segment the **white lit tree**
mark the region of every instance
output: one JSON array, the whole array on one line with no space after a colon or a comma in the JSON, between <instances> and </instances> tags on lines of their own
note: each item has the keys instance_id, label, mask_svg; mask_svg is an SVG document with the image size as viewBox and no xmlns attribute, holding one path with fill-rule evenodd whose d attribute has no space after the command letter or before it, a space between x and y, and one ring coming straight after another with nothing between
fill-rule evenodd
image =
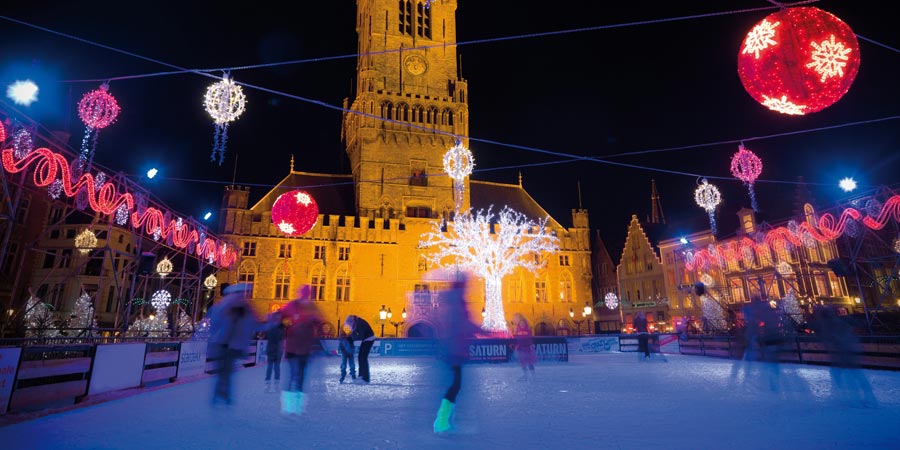
<instances>
[{"instance_id":1,"label":"white lit tree","mask_svg":"<svg viewBox=\"0 0 900 450\"><path fill-rule=\"evenodd\" d=\"M47 338L59 336L59 332L55 325L55 316L51 308L45 303L33 295L29 297L26 306L25 321L26 333L26 337L33 338Z\"/></svg>"},{"instance_id":2,"label":"white lit tree","mask_svg":"<svg viewBox=\"0 0 900 450\"><path fill-rule=\"evenodd\" d=\"M723 331L727 329L727 321L723 307L714 298L709 295L702 295L700 298L702 313L708 328L715 331Z\"/></svg>"},{"instance_id":3,"label":"white lit tree","mask_svg":"<svg viewBox=\"0 0 900 450\"><path fill-rule=\"evenodd\" d=\"M165 314L151 315L146 317L137 319L127 330L126 335L133 337L165 337L169 336L169 328L168 321Z\"/></svg>"},{"instance_id":4,"label":"white lit tree","mask_svg":"<svg viewBox=\"0 0 900 450\"><path fill-rule=\"evenodd\" d=\"M178 319L176 325L176 332L177 336L190 336L194 331L194 325L192 319L184 311L179 308L179 312Z\"/></svg>"},{"instance_id":5,"label":"white lit tree","mask_svg":"<svg viewBox=\"0 0 900 450\"><path fill-rule=\"evenodd\" d=\"M97 325L95 318L94 309L89 294L83 293L75 302L71 315L67 323L66 328L70 329L68 332L69 335L85 336L93 336Z\"/></svg>"},{"instance_id":6,"label":"white lit tree","mask_svg":"<svg viewBox=\"0 0 900 450\"><path fill-rule=\"evenodd\" d=\"M492 211L493 206L473 214L471 210L457 215L454 221L446 224L434 221L432 231L423 234L419 247L433 250L425 257L440 267L457 266L485 279L485 316L482 328L488 331L506 331L507 327L502 300L502 278L519 266L534 273L545 263L543 255L559 251L558 238L546 226L549 217L534 223L524 215L506 206L495 216ZM441 231L445 224L447 231Z\"/></svg>"}]
</instances>

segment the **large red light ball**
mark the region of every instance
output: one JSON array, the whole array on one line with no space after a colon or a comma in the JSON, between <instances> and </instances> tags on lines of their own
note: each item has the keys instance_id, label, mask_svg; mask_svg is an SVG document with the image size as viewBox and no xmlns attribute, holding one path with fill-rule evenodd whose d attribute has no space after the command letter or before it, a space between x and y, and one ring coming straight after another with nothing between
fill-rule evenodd
<instances>
[{"instance_id":1,"label":"large red light ball","mask_svg":"<svg viewBox=\"0 0 900 450\"><path fill-rule=\"evenodd\" d=\"M293 190L280 195L273 205L271 213L273 222L280 231L289 236L299 236L304 234L313 228L318 218L318 207L316 202L308 193L298 190Z\"/></svg>"},{"instance_id":2,"label":"large red light ball","mask_svg":"<svg viewBox=\"0 0 900 450\"><path fill-rule=\"evenodd\" d=\"M834 15L814 7L795 7L773 13L754 26L745 39L738 54L738 73L746 91L757 101L772 110L791 115L803 115L819 111L835 103L849 90L859 69L860 59L858 42L851 28Z\"/></svg>"},{"instance_id":3,"label":"large red light ball","mask_svg":"<svg viewBox=\"0 0 900 450\"><path fill-rule=\"evenodd\" d=\"M115 98L109 93L107 86L103 86L93 91L89 92L83 96L78 105L78 114L82 121L90 128L99 130L108 126L115 121L120 111L120 108Z\"/></svg>"}]
</instances>

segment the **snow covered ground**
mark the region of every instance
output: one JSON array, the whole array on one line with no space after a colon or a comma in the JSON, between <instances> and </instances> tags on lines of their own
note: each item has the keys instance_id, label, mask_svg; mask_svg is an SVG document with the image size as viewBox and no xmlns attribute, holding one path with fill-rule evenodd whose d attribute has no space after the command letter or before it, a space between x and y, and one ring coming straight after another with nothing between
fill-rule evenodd
<instances>
[{"instance_id":1,"label":"snow covered ground","mask_svg":"<svg viewBox=\"0 0 900 450\"><path fill-rule=\"evenodd\" d=\"M759 363L746 367L734 361L695 356L667 355L668 361L639 362L635 353L573 355L568 363L538 364L534 382L518 382L521 371L516 364L473 364L464 367L463 384L456 411L457 433L446 436L434 436L431 424L449 380L442 365L433 359L372 357L372 385L338 384L339 357L314 358L306 383L307 401L303 416L281 416L278 393L264 393L264 367L243 368L236 373L233 405L210 405L214 378L208 377L88 406L83 406L0 428L0 447L16 449L423 449L795 449L900 449L900 372L865 370L845 373L846 385L858 374L871 384L874 401L848 389L835 389L829 368L786 364L775 366Z\"/></svg>"}]
</instances>

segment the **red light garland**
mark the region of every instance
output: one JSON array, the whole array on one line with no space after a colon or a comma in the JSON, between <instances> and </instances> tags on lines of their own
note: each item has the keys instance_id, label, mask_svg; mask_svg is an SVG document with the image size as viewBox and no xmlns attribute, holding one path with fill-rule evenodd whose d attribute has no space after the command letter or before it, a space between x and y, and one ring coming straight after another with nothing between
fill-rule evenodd
<instances>
[{"instance_id":1,"label":"red light garland","mask_svg":"<svg viewBox=\"0 0 900 450\"><path fill-rule=\"evenodd\" d=\"M859 69L860 62L859 47L855 34L848 25L830 13L814 7L793 7L773 13L755 25L743 41L738 57L738 72L745 89L756 101L775 111L792 115L801 115L819 111L835 103L849 90Z\"/></svg>"},{"instance_id":2,"label":"red light garland","mask_svg":"<svg viewBox=\"0 0 900 450\"><path fill-rule=\"evenodd\" d=\"M135 210L135 199L129 192L119 193L113 182L106 182L97 190L94 177L89 173L82 174L73 185L69 164L65 157L46 148L39 148L20 159L15 158L13 149L3 149L1 157L3 169L12 174L21 172L34 165L33 181L36 187L45 187L57 182L61 183L63 193L70 198L80 194L85 196L91 209L106 215L112 215L123 206L128 210ZM142 212L135 211L131 215L132 227L137 230L143 227L145 233L151 236L158 232L162 237L171 238L172 244L179 248L188 249L192 243L198 242L194 249L196 255L211 262L218 261L219 265L226 268L231 266L237 258L236 252L225 243L221 243L207 236L190 225L177 220L164 221L166 214L154 207L148 207Z\"/></svg>"},{"instance_id":3,"label":"red light garland","mask_svg":"<svg viewBox=\"0 0 900 450\"><path fill-rule=\"evenodd\" d=\"M0 123L0 143L4 142L6 139L6 132L5 128L2 123L1 121Z\"/></svg>"},{"instance_id":4,"label":"red light garland","mask_svg":"<svg viewBox=\"0 0 900 450\"><path fill-rule=\"evenodd\" d=\"M299 236L304 234L310 230L315 224L318 218L318 207L316 202L310 195L303 191L297 190L293 190L280 195L273 205L271 213L273 222L280 231L289 236Z\"/></svg>"}]
</instances>

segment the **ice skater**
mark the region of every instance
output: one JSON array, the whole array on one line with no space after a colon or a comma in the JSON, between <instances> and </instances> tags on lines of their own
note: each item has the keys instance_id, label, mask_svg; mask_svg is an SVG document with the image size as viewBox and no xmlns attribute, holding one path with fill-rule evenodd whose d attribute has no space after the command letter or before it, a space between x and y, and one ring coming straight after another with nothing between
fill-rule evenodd
<instances>
[{"instance_id":1,"label":"ice skater","mask_svg":"<svg viewBox=\"0 0 900 450\"><path fill-rule=\"evenodd\" d=\"M232 382L232 375L236 362L245 355L251 337L259 325L259 321L248 301L247 297L251 291L253 285L242 283L228 286L223 291L224 297L207 312L210 320L210 333L208 343L208 351L219 363L216 371L217 377L214 391L213 404L221 402L232 404L231 386Z\"/></svg>"},{"instance_id":2,"label":"ice skater","mask_svg":"<svg viewBox=\"0 0 900 450\"><path fill-rule=\"evenodd\" d=\"M359 377L356 381L366 384L370 383L370 369L368 357L376 338L371 326L363 319L355 315L350 315L345 319L345 324L350 330L350 339L362 341L359 347L358 359Z\"/></svg>"},{"instance_id":3,"label":"ice skater","mask_svg":"<svg viewBox=\"0 0 900 450\"><path fill-rule=\"evenodd\" d=\"M323 321L317 307L312 302L310 293L311 289L309 285L303 285L298 289L296 298L285 306L282 310L283 320L285 327L285 354L289 367L290 375L281 397L282 413L300 415L304 410L304 401L305 395L303 391L306 370L312 350L313 345L318 337L318 331Z\"/></svg>"},{"instance_id":4,"label":"ice skater","mask_svg":"<svg viewBox=\"0 0 900 450\"><path fill-rule=\"evenodd\" d=\"M282 322L282 314L280 310L272 313L267 321L265 330L266 348L266 355L267 361L265 377L266 387L266 392L276 392L280 382L280 365L283 353L284 326Z\"/></svg>"},{"instance_id":5,"label":"ice skater","mask_svg":"<svg viewBox=\"0 0 900 450\"><path fill-rule=\"evenodd\" d=\"M343 384L347 374L347 368L349 364L349 371L352 381L356 381L356 369L354 361L355 351L354 343L352 337L348 335L339 340L339 352L341 355L340 374L341 372L340 383Z\"/></svg>"},{"instance_id":6,"label":"ice skater","mask_svg":"<svg viewBox=\"0 0 900 450\"><path fill-rule=\"evenodd\" d=\"M439 337L440 353L448 366L452 376L452 381L443 397L433 425L434 432L438 434L452 431L454 427L451 423L462 381L462 364L468 360L469 354L469 342L475 335L479 328L472 322L465 302L466 290L470 276L464 272L455 272L451 277L451 283L448 289L441 292L439 296L440 305L438 311L440 319L439 330Z\"/></svg>"},{"instance_id":7,"label":"ice skater","mask_svg":"<svg viewBox=\"0 0 900 450\"><path fill-rule=\"evenodd\" d=\"M535 365L537 361L532 330L528 321L522 314L516 313L514 316L515 329L514 334L516 342L516 354L523 372L523 374L519 381L526 381L534 379L535 369Z\"/></svg>"},{"instance_id":8,"label":"ice skater","mask_svg":"<svg viewBox=\"0 0 900 450\"><path fill-rule=\"evenodd\" d=\"M633 320L633 326L637 334L638 344L639 361L648 361L650 357L648 322L643 311L638 311Z\"/></svg>"}]
</instances>

